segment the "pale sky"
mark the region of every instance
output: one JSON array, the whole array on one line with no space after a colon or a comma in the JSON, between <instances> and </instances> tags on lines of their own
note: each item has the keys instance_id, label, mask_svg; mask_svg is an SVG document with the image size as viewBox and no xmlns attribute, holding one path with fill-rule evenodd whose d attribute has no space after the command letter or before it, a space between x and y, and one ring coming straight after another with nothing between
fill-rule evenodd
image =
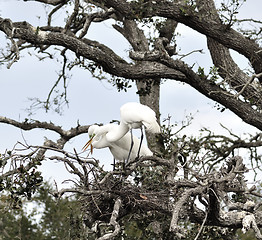
<instances>
[{"instance_id":1,"label":"pale sky","mask_svg":"<svg viewBox=\"0 0 262 240\"><path fill-rule=\"evenodd\" d=\"M77 126L77 120L82 125L97 123L107 123L114 119L119 119L119 109L125 102L139 101L134 87L127 92L118 92L115 88L105 81L101 82L95 79L86 71L76 68L71 72L72 77L69 82L68 92L69 108L65 107L63 116L61 116L53 112L46 113L40 110L31 118L42 121L50 121L67 129ZM0 115L23 121L27 116L25 109L31 105L27 98L37 98L45 99L57 77L57 72L61 69L61 65L53 60L38 61L36 57L22 53L22 58L9 69L4 66L0 66L0 85L1 89L0 100ZM192 126L185 130L185 134L198 134L200 127L207 127L215 132L224 133L219 124L223 124L238 134L245 132L258 132L258 130L246 124L234 114L227 110L222 113L216 110L214 103L189 86L172 81L165 81L161 87L160 107L162 120L168 116L168 114L172 116L172 122L181 122L190 113L196 116ZM14 21L26 20L36 26L45 21L44 17L40 18L36 16L45 16L45 10L39 3L10 0L0 0L0 16L10 18ZM187 53L195 49L204 49L205 54L195 53L184 59L190 64L196 63L196 67L200 66L207 68L212 65L206 46L205 37L180 24L177 30L180 34L177 41L182 53ZM36 130L25 132L11 126L0 124L0 152L12 148L17 141L27 141L30 145L42 144L45 136L55 141L58 135L42 130ZM108 23L92 24L87 37L97 40L109 46L121 56L127 56L128 44L119 34L112 34L113 30L112 26ZM257 16L261 18L262 0L248 0L240 13L242 17L249 18ZM53 168L54 163L45 163L43 169L45 178L55 177L60 183L65 175L63 166ZM74 139L66 146L66 150L71 151L75 148L79 151L88 139L87 133ZM109 165L103 159L111 159L109 151L96 150L94 154L96 158L100 159L104 164ZM233 53L234 58L239 62L242 68L248 67L246 60L240 55ZM4 34L0 32L0 46L6 43ZM58 15L55 20L59 22L62 17Z\"/></svg>"}]
</instances>

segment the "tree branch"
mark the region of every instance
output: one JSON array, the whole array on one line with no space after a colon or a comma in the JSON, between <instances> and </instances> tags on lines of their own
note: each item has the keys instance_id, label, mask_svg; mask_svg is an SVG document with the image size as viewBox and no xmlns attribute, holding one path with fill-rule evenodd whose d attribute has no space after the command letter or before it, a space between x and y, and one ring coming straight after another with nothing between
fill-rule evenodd
<instances>
[{"instance_id":1,"label":"tree branch","mask_svg":"<svg viewBox=\"0 0 262 240\"><path fill-rule=\"evenodd\" d=\"M262 115L253 109L249 104L236 99L235 99L233 95L230 95L224 90L212 82L207 81L207 76L200 76L196 73L188 66L184 62L180 60L175 60L169 56L167 52L166 52L162 46L159 50L151 52L136 53L132 52L132 58L140 59L141 60L144 56L144 61L154 61L154 58L167 66L171 68L179 71L187 77L184 81L203 94L209 98L223 105L228 108L240 117L246 122L262 130L262 120L261 122Z\"/></svg>"},{"instance_id":2,"label":"tree branch","mask_svg":"<svg viewBox=\"0 0 262 240\"><path fill-rule=\"evenodd\" d=\"M68 2L68 0L23 0L26 1L32 1L44 3L56 6L57 5L62 4L66 4L64 3Z\"/></svg>"},{"instance_id":3,"label":"tree branch","mask_svg":"<svg viewBox=\"0 0 262 240\"><path fill-rule=\"evenodd\" d=\"M180 212L183 211L183 205L184 205L189 202L189 197L197 195L202 193L206 188L201 186L198 186L198 187L190 189L186 189L182 195L177 202L173 204L172 219L171 219L169 231L170 231L174 232L177 236L179 238L184 237L185 231L180 227L178 223L179 219Z\"/></svg>"},{"instance_id":4,"label":"tree branch","mask_svg":"<svg viewBox=\"0 0 262 240\"><path fill-rule=\"evenodd\" d=\"M103 240L112 239L117 236L120 232L120 227L119 223L115 220L118 218L119 212L122 202L120 198L118 198L115 202L112 214L110 220L109 224L113 226L114 227L114 231L112 233L108 233L103 236L97 239L99 240Z\"/></svg>"},{"instance_id":5,"label":"tree branch","mask_svg":"<svg viewBox=\"0 0 262 240\"><path fill-rule=\"evenodd\" d=\"M238 98L245 90L254 80L256 78L261 78L262 76L262 72L258 74L253 74L250 78L246 83L242 89L235 95L235 98Z\"/></svg>"},{"instance_id":6,"label":"tree branch","mask_svg":"<svg viewBox=\"0 0 262 240\"><path fill-rule=\"evenodd\" d=\"M27 118L24 122L19 122L15 120L8 118L0 116L0 123L3 123L11 125L19 128L26 131L38 128L40 128L53 131L57 133L64 139L67 141L72 138L83 133L87 133L88 131L89 126L78 126L69 130L66 131L64 130L59 126L57 126L52 123L42 122L36 120L32 120L30 123Z\"/></svg>"}]
</instances>

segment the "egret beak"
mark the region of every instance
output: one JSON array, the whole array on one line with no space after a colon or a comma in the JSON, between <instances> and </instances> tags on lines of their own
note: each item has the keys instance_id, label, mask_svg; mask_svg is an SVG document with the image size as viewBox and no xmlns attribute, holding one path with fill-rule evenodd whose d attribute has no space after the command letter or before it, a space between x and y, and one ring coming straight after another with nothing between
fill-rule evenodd
<instances>
[{"instance_id":1,"label":"egret beak","mask_svg":"<svg viewBox=\"0 0 262 240\"><path fill-rule=\"evenodd\" d=\"M93 152L93 148L92 141L94 137L94 135L92 136L91 137L87 143L86 143L82 149L84 151L86 151L89 146L91 147L91 155Z\"/></svg>"}]
</instances>

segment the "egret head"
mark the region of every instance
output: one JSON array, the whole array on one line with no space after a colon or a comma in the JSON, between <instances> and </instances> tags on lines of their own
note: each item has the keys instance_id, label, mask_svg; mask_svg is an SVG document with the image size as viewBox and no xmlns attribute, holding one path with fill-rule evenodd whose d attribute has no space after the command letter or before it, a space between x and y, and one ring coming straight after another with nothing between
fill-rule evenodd
<instances>
[{"instance_id":1,"label":"egret head","mask_svg":"<svg viewBox=\"0 0 262 240\"><path fill-rule=\"evenodd\" d=\"M95 134L91 134L93 135L89 135L90 139L88 141L84 146L82 149L84 151L86 151L89 146L92 148L90 150L92 155L93 151L93 147L92 142L95 136Z\"/></svg>"},{"instance_id":2,"label":"egret head","mask_svg":"<svg viewBox=\"0 0 262 240\"><path fill-rule=\"evenodd\" d=\"M91 155L93 152L93 147L92 142L94 139L96 135L96 130L100 127L97 125L91 125L88 130L89 138L90 138L87 143L86 143L82 149L84 151L86 151L89 146L91 147Z\"/></svg>"}]
</instances>

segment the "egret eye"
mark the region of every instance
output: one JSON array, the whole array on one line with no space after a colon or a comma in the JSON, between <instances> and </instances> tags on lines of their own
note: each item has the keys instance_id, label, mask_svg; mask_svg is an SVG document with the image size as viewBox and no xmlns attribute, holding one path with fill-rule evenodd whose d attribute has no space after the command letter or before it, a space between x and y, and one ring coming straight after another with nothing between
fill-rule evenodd
<instances>
[{"instance_id":1,"label":"egret eye","mask_svg":"<svg viewBox=\"0 0 262 240\"><path fill-rule=\"evenodd\" d=\"M95 136L94 132L93 134L89 135L89 138L94 138Z\"/></svg>"}]
</instances>

